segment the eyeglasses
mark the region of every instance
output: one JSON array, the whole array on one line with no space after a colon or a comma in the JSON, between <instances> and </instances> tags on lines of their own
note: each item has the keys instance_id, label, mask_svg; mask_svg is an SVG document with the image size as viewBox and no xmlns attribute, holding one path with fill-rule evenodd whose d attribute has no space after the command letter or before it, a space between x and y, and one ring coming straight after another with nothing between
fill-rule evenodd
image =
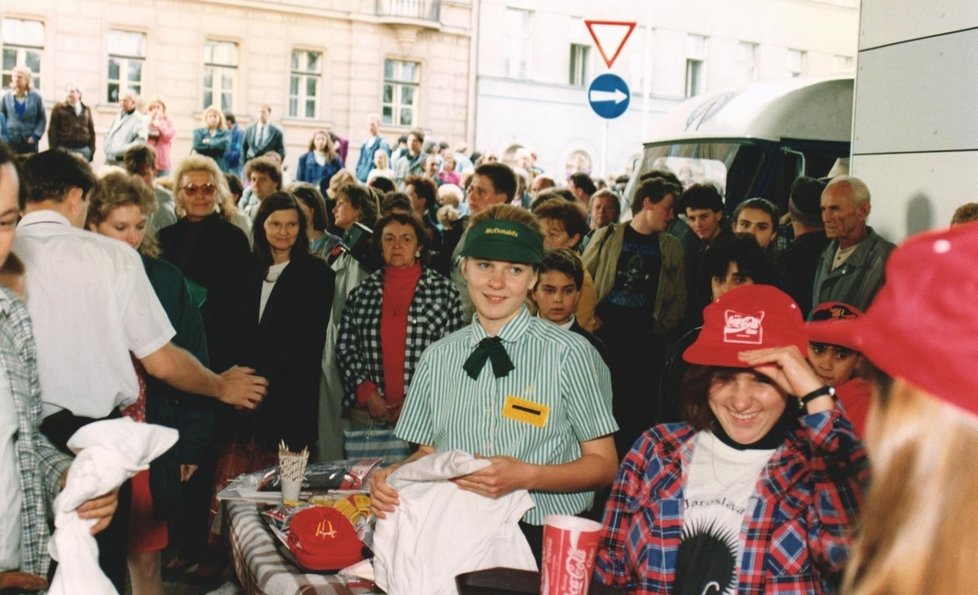
<instances>
[{"instance_id":1,"label":"eyeglasses","mask_svg":"<svg viewBox=\"0 0 978 595\"><path fill-rule=\"evenodd\" d=\"M216 186L209 183L204 185L198 185L190 184L182 187L181 189L186 196L197 196L202 195L208 197L213 196L216 192Z\"/></svg>"}]
</instances>

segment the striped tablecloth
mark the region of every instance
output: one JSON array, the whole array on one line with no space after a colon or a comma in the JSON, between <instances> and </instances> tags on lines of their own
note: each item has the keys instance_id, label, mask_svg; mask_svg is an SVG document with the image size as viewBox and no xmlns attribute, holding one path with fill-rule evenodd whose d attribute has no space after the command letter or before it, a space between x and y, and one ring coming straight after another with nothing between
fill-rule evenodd
<instances>
[{"instance_id":1,"label":"striped tablecloth","mask_svg":"<svg viewBox=\"0 0 978 595\"><path fill-rule=\"evenodd\" d=\"M372 584L346 584L345 580L334 574L307 574L285 559L276 546L276 539L261 519L255 503L243 501L224 501L223 505L226 522L226 527L236 573L245 592L251 595L309 595L313 594L336 595L360 595L380 593Z\"/></svg>"}]
</instances>

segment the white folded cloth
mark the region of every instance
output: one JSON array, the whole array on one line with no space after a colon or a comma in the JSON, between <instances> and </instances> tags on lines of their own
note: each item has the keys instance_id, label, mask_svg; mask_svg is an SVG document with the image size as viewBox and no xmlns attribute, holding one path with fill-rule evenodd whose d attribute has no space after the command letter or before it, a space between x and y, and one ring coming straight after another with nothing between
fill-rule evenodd
<instances>
[{"instance_id":1,"label":"white folded cloth","mask_svg":"<svg viewBox=\"0 0 978 595\"><path fill-rule=\"evenodd\" d=\"M79 429L66 444L77 455L68 470L65 487L54 501L55 523L56 528L49 542L49 554L59 563L49 590L52 595L66 595L84 592L88 595L116 594L116 590L98 565L98 546L88 530L97 521L80 519L75 510L86 501L118 489L122 483L140 471L147 469L150 462L168 450L178 440L178 432L173 429L151 424L138 423L128 418L121 418L92 423Z\"/></svg>"},{"instance_id":2,"label":"white folded cloth","mask_svg":"<svg viewBox=\"0 0 978 595\"><path fill-rule=\"evenodd\" d=\"M431 454L401 467L388 477L388 484L399 492L399 507L377 523L374 536L374 571L376 584L390 595L423 593L433 595L457 593L455 578L457 574L496 567L536 570L537 566L529 546L518 525L519 520L535 504L525 489L495 499L462 490L449 480L486 468L490 462L456 450Z\"/></svg>"}]
</instances>

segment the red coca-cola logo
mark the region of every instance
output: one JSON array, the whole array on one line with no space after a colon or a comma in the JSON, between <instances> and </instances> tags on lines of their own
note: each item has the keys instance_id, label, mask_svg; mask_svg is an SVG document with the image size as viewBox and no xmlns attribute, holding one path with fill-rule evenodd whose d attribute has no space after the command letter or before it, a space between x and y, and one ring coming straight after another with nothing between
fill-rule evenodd
<instances>
[{"instance_id":1,"label":"red coca-cola logo","mask_svg":"<svg viewBox=\"0 0 978 595\"><path fill-rule=\"evenodd\" d=\"M588 570L587 555L583 549L577 548L570 548L565 563L565 571L567 572L568 580L567 588L565 592L569 595L578 595L583 593L587 585Z\"/></svg>"}]
</instances>

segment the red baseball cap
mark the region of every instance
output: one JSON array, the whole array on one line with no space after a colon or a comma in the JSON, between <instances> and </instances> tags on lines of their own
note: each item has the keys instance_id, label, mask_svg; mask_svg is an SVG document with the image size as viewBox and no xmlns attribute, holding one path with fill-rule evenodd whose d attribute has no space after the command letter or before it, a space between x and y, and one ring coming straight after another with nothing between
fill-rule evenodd
<instances>
[{"instance_id":1,"label":"red baseball cap","mask_svg":"<svg viewBox=\"0 0 978 595\"><path fill-rule=\"evenodd\" d=\"M288 538L289 549L299 565L306 569L316 571L339 570L362 560L362 544L351 522L341 511L333 507L317 506L296 512L291 521Z\"/></svg>"},{"instance_id":2,"label":"red baseball cap","mask_svg":"<svg viewBox=\"0 0 978 595\"><path fill-rule=\"evenodd\" d=\"M844 325L845 340L887 374L905 379L916 387L978 416L978 394L975 390L974 364L978 359L978 309L968 305L970 299L978 295L978 222L913 236L892 252L886 264L885 281L865 315Z\"/></svg>"},{"instance_id":3,"label":"red baseball cap","mask_svg":"<svg viewBox=\"0 0 978 595\"><path fill-rule=\"evenodd\" d=\"M806 326L810 342L821 343L836 345L857 351L859 351L858 347L854 345L846 329L850 323L864 315L862 311L851 305L840 302L831 301L820 304L813 309L810 320Z\"/></svg>"},{"instance_id":4,"label":"red baseball cap","mask_svg":"<svg viewBox=\"0 0 978 595\"><path fill-rule=\"evenodd\" d=\"M704 324L698 338L683 354L684 360L691 363L705 365L742 368L750 367L738 359L738 354L743 351L790 345L796 345L802 353L806 352L808 341L803 318L800 309L790 296L773 286L757 284L741 286L724 294L704 309Z\"/></svg>"}]
</instances>

